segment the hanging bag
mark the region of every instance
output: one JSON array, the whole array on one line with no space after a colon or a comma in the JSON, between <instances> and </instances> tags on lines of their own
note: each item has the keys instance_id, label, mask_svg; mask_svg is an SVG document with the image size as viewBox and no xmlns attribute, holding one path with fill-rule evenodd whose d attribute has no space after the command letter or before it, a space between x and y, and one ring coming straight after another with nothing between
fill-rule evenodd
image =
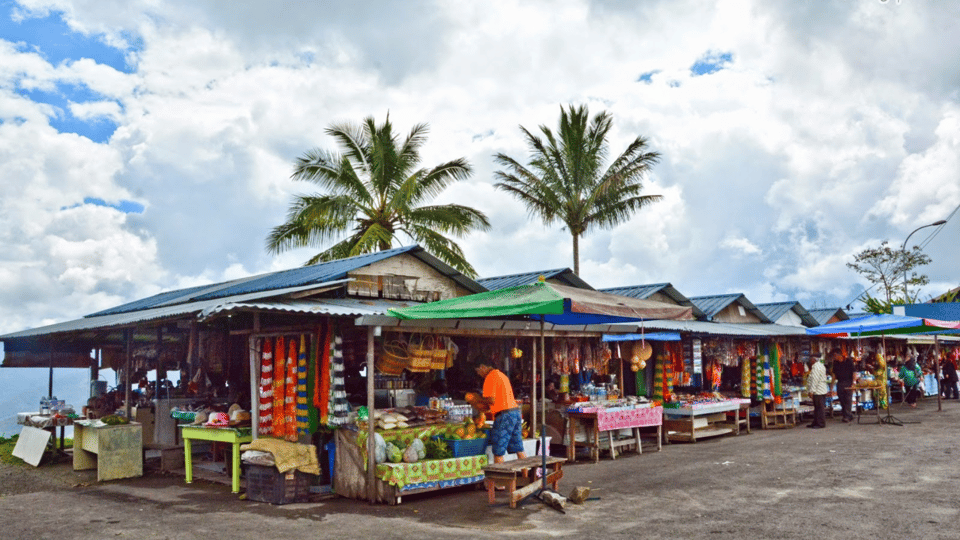
<instances>
[{"instance_id":1,"label":"hanging bag","mask_svg":"<svg viewBox=\"0 0 960 540\"><path fill-rule=\"evenodd\" d=\"M410 372L420 373L429 372L431 368L433 360L432 355L433 355L434 341L432 336L423 336L419 334L415 334L409 341L408 348L410 358L410 362L407 368Z\"/></svg>"},{"instance_id":2,"label":"hanging bag","mask_svg":"<svg viewBox=\"0 0 960 540\"><path fill-rule=\"evenodd\" d=\"M376 365L377 370L384 375L394 376L398 376L410 365L410 358L408 352L407 344L398 340L392 340L384 343L380 356L377 360Z\"/></svg>"}]
</instances>

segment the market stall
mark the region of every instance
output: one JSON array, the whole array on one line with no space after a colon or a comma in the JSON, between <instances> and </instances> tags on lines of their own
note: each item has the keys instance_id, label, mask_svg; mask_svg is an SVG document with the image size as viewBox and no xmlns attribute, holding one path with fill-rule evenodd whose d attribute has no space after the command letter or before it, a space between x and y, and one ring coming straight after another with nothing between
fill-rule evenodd
<instances>
[{"instance_id":1,"label":"market stall","mask_svg":"<svg viewBox=\"0 0 960 540\"><path fill-rule=\"evenodd\" d=\"M659 452L661 445L661 427L663 423L663 408L649 403L632 403L625 401L603 403L591 402L577 403L566 410L569 423L569 429L567 449L567 460L573 462L576 458L576 447L585 447L590 449L595 462L599 462L599 453L602 445L601 434L606 436L606 444L612 459L616 458L617 448L632 445L637 453L642 453L640 427L655 427L657 431L657 447ZM581 430L586 435L583 442L578 441L578 434ZM624 431L630 432L626 438L622 436Z\"/></svg>"},{"instance_id":2,"label":"market stall","mask_svg":"<svg viewBox=\"0 0 960 540\"><path fill-rule=\"evenodd\" d=\"M663 424L664 438L669 441L680 441L695 442L700 439L725 435L731 433L740 434L740 421L728 422L727 412L738 413L743 406L749 404L750 400L739 398L722 399L718 398L704 398L699 399L666 403L663 411L664 419Z\"/></svg>"}]
</instances>

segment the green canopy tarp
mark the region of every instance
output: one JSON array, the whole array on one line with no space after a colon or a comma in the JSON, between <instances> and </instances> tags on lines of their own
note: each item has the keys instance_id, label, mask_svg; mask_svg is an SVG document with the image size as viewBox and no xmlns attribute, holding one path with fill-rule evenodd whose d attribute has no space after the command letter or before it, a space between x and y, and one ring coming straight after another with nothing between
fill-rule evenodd
<instances>
[{"instance_id":1,"label":"green canopy tarp","mask_svg":"<svg viewBox=\"0 0 960 540\"><path fill-rule=\"evenodd\" d=\"M527 285L523 285L403 308L389 309L390 314L401 319L457 319L464 318L526 316L559 325L599 324L657 319L684 320L692 319L692 308L649 300L638 299L549 283L543 281Z\"/></svg>"}]
</instances>

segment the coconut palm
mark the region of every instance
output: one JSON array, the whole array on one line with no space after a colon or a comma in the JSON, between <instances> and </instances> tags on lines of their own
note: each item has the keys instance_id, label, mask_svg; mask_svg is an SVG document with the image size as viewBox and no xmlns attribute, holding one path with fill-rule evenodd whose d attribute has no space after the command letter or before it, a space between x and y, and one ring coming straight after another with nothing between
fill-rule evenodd
<instances>
[{"instance_id":1,"label":"coconut palm","mask_svg":"<svg viewBox=\"0 0 960 540\"><path fill-rule=\"evenodd\" d=\"M646 139L638 136L607 168L602 168L609 151L607 137L612 126L612 116L604 111L590 119L587 106L561 108L558 133L554 134L549 127L541 125L542 139L521 126L532 156L527 166L500 152L494 160L506 170L496 172L497 188L506 191L524 203L532 215L540 217L546 225L561 220L572 235L574 272L579 274L579 240L591 227L610 228L626 221L638 210L663 198L659 195L641 195L643 178L654 164L659 161L659 153L648 150Z\"/></svg>"},{"instance_id":2,"label":"coconut palm","mask_svg":"<svg viewBox=\"0 0 960 540\"><path fill-rule=\"evenodd\" d=\"M336 242L307 261L307 265L391 248L399 234L404 234L441 260L468 276L474 277L476 272L466 259L460 247L444 235L462 236L474 230L486 230L490 226L487 217L480 211L456 204L434 205L426 204L454 182L468 178L473 171L464 157L429 168L420 168L420 149L425 142L428 129L427 124L416 124L403 141L394 135L388 114L385 122L378 126L372 116L364 119L360 125L346 123L331 125L325 132L334 138L342 154L320 149L310 150L297 159L292 179L314 183L323 193L296 195L290 207L286 222L272 230L266 241L268 251L274 253L301 247L317 247Z\"/></svg>"}]
</instances>

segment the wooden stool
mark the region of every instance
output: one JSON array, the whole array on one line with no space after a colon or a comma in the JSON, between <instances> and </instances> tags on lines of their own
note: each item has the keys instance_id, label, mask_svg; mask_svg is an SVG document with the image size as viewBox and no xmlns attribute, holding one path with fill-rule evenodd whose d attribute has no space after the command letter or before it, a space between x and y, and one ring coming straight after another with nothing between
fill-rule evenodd
<instances>
[{"instance_id":1,"label":"wooden stool","mask_svg":"<svg viewBox=\"0 0 960 540\"><path fill-rule=\"evenodd\" d=\"M485 476L484 483L487 490L489 504L495 504L496 487L504 487L509 498L511 508L516 508L516 503L536 491L542 483L542 479L536 477L533 471L542 466L544 457L540 456L533 456L522 459L492 464L482 468ZM547 471L546 482L553 490L557 490L558 482L563 477L562 465L566 460L558 457L546 456Z\"/></svg>"}]
</instances>

